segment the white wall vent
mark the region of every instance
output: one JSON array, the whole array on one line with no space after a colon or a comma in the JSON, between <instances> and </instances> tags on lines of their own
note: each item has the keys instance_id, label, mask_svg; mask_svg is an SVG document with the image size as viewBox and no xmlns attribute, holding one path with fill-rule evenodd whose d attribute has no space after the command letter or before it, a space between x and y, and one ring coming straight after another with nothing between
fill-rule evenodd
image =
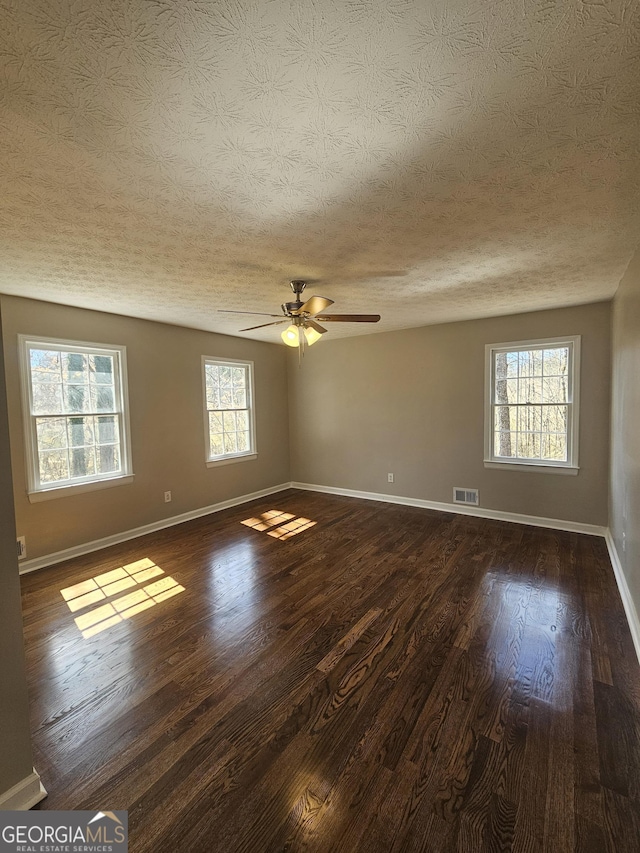
<instances>
[{"instance_id":1,"label":"white wall vent","mask_svg":"<svg viewBox=\"0 0 640 853\"><path fill-rule=\"evenodd\" d=\"M454 487L453 492L453 502L470 505L479 505L479 494L478 489L469 489Z\"/></svg>"}]
</instances>

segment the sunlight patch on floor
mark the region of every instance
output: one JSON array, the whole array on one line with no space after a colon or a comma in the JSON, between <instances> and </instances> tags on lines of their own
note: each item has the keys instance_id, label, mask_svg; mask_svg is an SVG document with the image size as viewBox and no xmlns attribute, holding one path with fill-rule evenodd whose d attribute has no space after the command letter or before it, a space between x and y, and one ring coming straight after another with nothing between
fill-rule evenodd
<instances>
[{"instance_id":1,"label":"sunlight patch on floor","mask_svg":"<svg viewBox=\"0 0 640 853\"><path fill-rule=\"evenodd\" d=\"M101 602L106 602L73 618L85 639L90 637L186 590L149 558L145 558L94 577L59 591L71 612L76 612ZM140 585L161 575L160 579L142 586Z\"/></svg>"},{"instance_id":2,"label":"sunlight patch on floor","mask_svg":"<svg viewBox=\"0 0 640 853\"><path fill-rule=\"evenodd\" d=\"M264 531L271 537L282 540L286 540L315 525L317 522L311 520L303 517L295 517L292 513L287 513L277 510L270 510L257 517L246 519L240 523L258 531Z\"/></svg>"}]
</instances>

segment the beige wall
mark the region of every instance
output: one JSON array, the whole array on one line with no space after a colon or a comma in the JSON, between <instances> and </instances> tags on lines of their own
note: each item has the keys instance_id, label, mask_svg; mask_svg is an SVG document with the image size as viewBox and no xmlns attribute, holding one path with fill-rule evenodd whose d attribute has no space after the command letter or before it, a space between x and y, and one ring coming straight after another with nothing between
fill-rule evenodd
<instances>
[{"instance_id":1,"label":"beige wall","mask_svg":"<svg viewBox=\"0 0 640 853\"><path fill-rule=\"evenodd\" d=\"M299 370L296 355L283 347L108 314L2 296L17 532L27 536L28 558L34 558L290 480L450 503L453 486L480 488L481 507L603 525L607 525L610 305L605 303L322 342L308 351ZM127 345L135 483L31 504L27 498L17 355L17 333ZM572 334L582 334L582 385L579 476L483 468L484 344ZM200 359L203 354L255 361L258 460L212 468L205 467ZM166 488L174 494L170 505L162 500ZM395 473L395 484L387 484L387 472Z\"/></svg>"},{"instance_id":2,"label":"beige wall","mask_svg":"<svg viewBox=\"0 0 640 853\"><path fill-rule=\"evenodd\" d=\"M612 411L611 434L611 458L610 527L617 551L637 612L640 612L640 249L632 261L617 291L613 307Z\"/></svg>"},{"instance_id":3,"label":"beige wall","mask_svg":"<svg viewBox=\"0 0 640 853\"><path fill-rule=\"evenodd\" d=\"M299 370L294 352L289 362L291 466L294 481L451 503L453 486L479 488L481 507L606 526L607 521L610 361L610 303L601 303L571 308L428 327L331 341L328 337L308 351ZM484 392L484 344L582 334L582 369L580 431L580 470L578 476L483 468ZM395 484L387 484L387 472L394 472Z\"/></svg>"},{"instance_id":4,"label":"beige wall","mask_svg":"<svg viewBox=\"0 0 640 853\"><path fill-rule=\"evenodd\" d=\"M27 696L20 592L16 546L16 536L9 447L3 357L0 345L0 591L0 797L32 773L32 760L29 729L29 712Z\"/></svg>"},{"instance_id":5,"label":"beige wall","mask_svg":"<svg viewBox=\"0 0 640 853\"><path fill-rule=\"evenodd\" d=\"M147 321L13 297L2 296L2 303L17 533L27 537L27 557L30 559L289 481L287 394L284 347ZM82 341L126 345L127 353L134 483L31 504L27 498L17 348L18 333ZM201 355L253 360L255 364L258 460L207 468L205 464ZM172 490L172 503L164 504L164 490Z\"/></svg>"}]
</instances>

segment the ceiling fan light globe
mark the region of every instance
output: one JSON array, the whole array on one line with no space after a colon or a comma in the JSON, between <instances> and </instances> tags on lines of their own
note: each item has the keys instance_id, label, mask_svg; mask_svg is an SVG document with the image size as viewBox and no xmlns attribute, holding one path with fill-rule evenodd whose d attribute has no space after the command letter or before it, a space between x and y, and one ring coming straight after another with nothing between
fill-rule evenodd
<instances>
[{"instance_id":1,"label":"ceiling fan light globe","mask_svg":"<svg viewBox=\"0 0 640 853\"><path fill-rule=\"evenodd\" d=\"M314 328L305 327L304 330L304 335L308 346L311 346L321 338L322 334L313 329Z\"/></svg>"},{"instance_id":2,"label":"ceiling fan light globe","mask_svg":"<svg viewBox=\"0 0 640 853\"><path fill-rule=\"evenodd\" d=\"M299 337L298 328L292 324L285 330L281 334L281 338L286 345L297 348L299 345Z\"/></svg>"}]
</instances>

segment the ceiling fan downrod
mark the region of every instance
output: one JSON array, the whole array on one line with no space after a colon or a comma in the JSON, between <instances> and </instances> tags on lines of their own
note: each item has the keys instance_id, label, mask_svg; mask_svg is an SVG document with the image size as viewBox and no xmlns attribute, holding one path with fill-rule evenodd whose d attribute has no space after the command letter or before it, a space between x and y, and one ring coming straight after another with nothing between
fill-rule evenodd
<instances>
[{"instance_id":1,"label":"ceiling fan downrod","mask_svg":"<svg viewBox=\"0 0 640 853\"><path fill-rule=\"evenodd\" d=\"M296 297L296 300L291 302L285 303L281 306L284 313L289 316L296 314L304 303L301 299L301 296L306 286L306 282L302 280L293 280L289 283L291 288Z\"/></svg>"}]
</instances>

